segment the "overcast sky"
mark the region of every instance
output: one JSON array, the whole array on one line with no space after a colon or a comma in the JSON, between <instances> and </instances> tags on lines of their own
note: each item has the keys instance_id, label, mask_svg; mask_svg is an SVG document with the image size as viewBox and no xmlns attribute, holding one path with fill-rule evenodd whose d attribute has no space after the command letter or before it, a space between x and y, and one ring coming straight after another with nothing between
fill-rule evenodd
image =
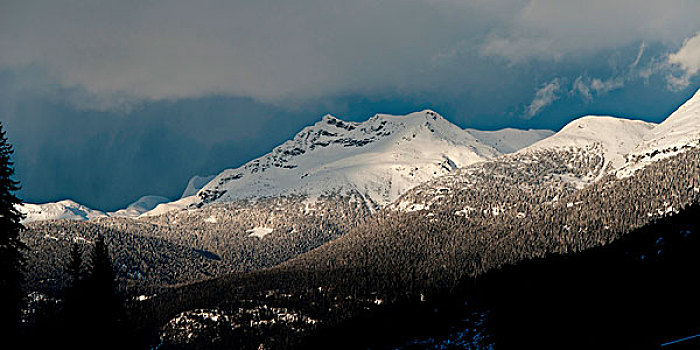
<instances>
[{"instance_id":1,"label":"overcast sky","mask_svg":"<svg viewBox=\"0 0 700 350\"><path fill-rule=\"evenodd\" d=\"M700 0L597 0L419 0L347 1L326 0L266 1L118 1L0 0L0 117L16 150L17 177L23 183L22 197L31 203L69 198L99 209L117 209L147 193L177 198L192 174L212 174L259 156L327 113L349 120L365 120L377 112L400 114L431 107L459 126L492 129L507 127L556 129L584 114L608 114L659 122L700 87Z\"/></svg>"}]
</instances>

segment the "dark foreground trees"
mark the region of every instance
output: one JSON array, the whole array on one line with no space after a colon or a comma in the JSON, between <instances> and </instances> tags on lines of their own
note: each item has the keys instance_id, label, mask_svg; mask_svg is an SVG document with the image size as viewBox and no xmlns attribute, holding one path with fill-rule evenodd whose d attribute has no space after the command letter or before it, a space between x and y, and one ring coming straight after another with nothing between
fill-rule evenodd
<instances>
[{"instance_id":1,"label":"dark foreground trees","mask_svg":"<svg viewBox=\"0 0 700 350\"><path fill-rule=\"evenodd\" d=\"M80 246L76 244L72 247L71 260L68 267L71 275L71 284L67 289L64 297L63 324L65 330L64 335L71 334L68 338L69 345L79 348L112 348L123 343L122 339L126 339L130 336L124 332L124 328L121 322L123 318L122 301L118 291L115 274L104 238L100 233L95 241L92 250L89 255L89 266L84 268Z\"/></svg>"},{"instance_id":2,"label":"dark foreground trees","mask_svg":"<svg viewBox=\"0 0 700 350\"><path fill-rule=\"evenodd\" d=\"M49 347L79 349L127 349L134 348L130 342L133 336L124 322L123 299L119 292L115 273L104 237L100 233L93 244L85 244L73 243L70 258L66 267L69 278L68 285L60 296L62 301L58 303L58 312L50 304L37 312L37 322L28 329L25 348L45 348Z\"/></svg>"},{"instance_id":3,"label":"dark foreground trees","mask_svg":"<svg viewBox=\"0 0 700 350\"><path fill-rule=\"evenodd\" d=\"M1 122L0 125L0 336L7 335L2 337L5 341L10 337L15 337L18 333L24 296L22 288L23 275L22 270L23 257L22 252L24 245L20 240L19 233L23 228L21 223L22 215L15 206L22 202L13 193L20 189L19 182L13 180L14 170L11 158L14 149L8 142Z\"/></svg>"}]
</instances>

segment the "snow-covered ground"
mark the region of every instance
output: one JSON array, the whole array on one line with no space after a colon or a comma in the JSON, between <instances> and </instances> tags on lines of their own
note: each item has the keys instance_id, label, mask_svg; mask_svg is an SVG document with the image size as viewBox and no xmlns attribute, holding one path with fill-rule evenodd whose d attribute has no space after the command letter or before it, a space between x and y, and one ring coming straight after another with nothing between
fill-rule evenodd
<instances>
[{"instance_id":1,"label":"snow-covered ground","mask_svg":"<svg viewBox=\"0 0 700 350\"><path fill-rule=\"evenodd\" d=\"M127 208L108 213L109 216L118 217L136 217L144 213L154 209L159 204L171 201L166 197L150 195L151 196L144 196L139 199L135 202L126 207Z\"/></svg>"},{"instance_id":2,"label":"snow-covered ground","mask_svg":"<svg viewBox=\"0 0 700 350\"><path fill-rule=\"evenodd\" d=\"M249 233L249 237L256 237L261 239L267 235L273 232L273 228L261 227L255 227L255 228L247 230L246 233Z\"/></svg>"}]
</instances>

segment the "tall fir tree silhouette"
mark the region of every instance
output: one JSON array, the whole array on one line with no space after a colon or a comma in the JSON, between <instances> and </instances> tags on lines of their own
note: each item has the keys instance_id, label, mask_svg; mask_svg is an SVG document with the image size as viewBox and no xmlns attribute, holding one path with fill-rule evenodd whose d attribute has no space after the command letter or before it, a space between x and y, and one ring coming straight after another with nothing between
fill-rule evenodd
<instances>
[{"instance_id":1,"label":"tall fir tree silhouette","mask_svg":"<svg viewBox=\"0 0 700 350\"><path fill-rule=\"evenodd\" d=\"M92 335L100 339L109 339L113 342L119 341L117 333L121 328L120 321L123 315L122 304L120 296L117 290L116 276L105 240L103 234L98 234L90 259L91 264L88 275L85 280L84 299L87 305L91 311L89 317L91 321Z\"/></svg>"},{"instance_id":2,"label":"tall fir tree silhouette","mask_svg":"<svg viewBox=\"0 0 700 350\"><path fill-rule=\"evenodd\" d=\"M13 193L20 189L19 183L13 179L14 171L14 165L11 159L13 152L13 147L8 142L2 123L0 121L0 311L0 335L6 332L9 337L16 336L19 327L24 295L22 288L23 276L23 251L25 246L20 239L20 231L24 228L20 221L23 217L15 205L21 204L21 200ZM2 336L3 342L8 338Z\"/></svg>"},{"instance_id":3,"label":"tall fir tree silhouette","mask_svg":"<svg viewBox=\"0 0 700 350\"><path fill-rule=\"evenodd\" d=\"M82 252L79 243L73 243L70 254L70 258L68 266L68 271L71 281L71 287L77 288L82 281Z\"/></svg>"},{"instance_id":4,"label":"tall fir tree silhouette","mask_svg":"<svg viewBox=\"0 0 700 350\"><path fill-rule=\"evenodd\" d=\"M69 329L80 329L84 327L83 323L87 321L86 315L89 311L90 306L85 304L86 293L84 279L82 274L83 268L82 269L83 262L81 249L78 243L73 243L70 254L70 259L67 266L68 273L70 280L70 284L66 287L64 295L64 304L63 311L64 321L61 326Z\"/></svg>"}]
</instances>

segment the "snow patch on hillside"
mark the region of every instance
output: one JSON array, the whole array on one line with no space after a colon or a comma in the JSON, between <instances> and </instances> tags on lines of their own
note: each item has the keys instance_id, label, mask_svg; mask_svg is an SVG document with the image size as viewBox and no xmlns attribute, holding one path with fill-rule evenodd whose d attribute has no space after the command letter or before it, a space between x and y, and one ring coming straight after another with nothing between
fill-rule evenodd
<instances>
[{"instance_id":1,"label":"snow patch on hillside","mask_svg":"<svg viewBox=\"0 0 700 350\"><path fill-rule=\"evenodd\" d=\"M196 196L191 196L183 198L176 201L158 204L154 209L143 213L140 217L144 217L155 216L163 214L172 211L183 210L187 209L198 202L199 198Z\"/></svg>"},{"instance_id":2,"label":"snow patch on hillside","mask_svg":"<svg viewBox=\"0 0 700 350\"><path fill-rule=\"evenodd\" d=\"M255 227L255 228L247 230L246 229L246 233L249 233L248 237L256 237L260 239L273 232L273 228L261 227Z\"/></svg>"}]
</instances>

